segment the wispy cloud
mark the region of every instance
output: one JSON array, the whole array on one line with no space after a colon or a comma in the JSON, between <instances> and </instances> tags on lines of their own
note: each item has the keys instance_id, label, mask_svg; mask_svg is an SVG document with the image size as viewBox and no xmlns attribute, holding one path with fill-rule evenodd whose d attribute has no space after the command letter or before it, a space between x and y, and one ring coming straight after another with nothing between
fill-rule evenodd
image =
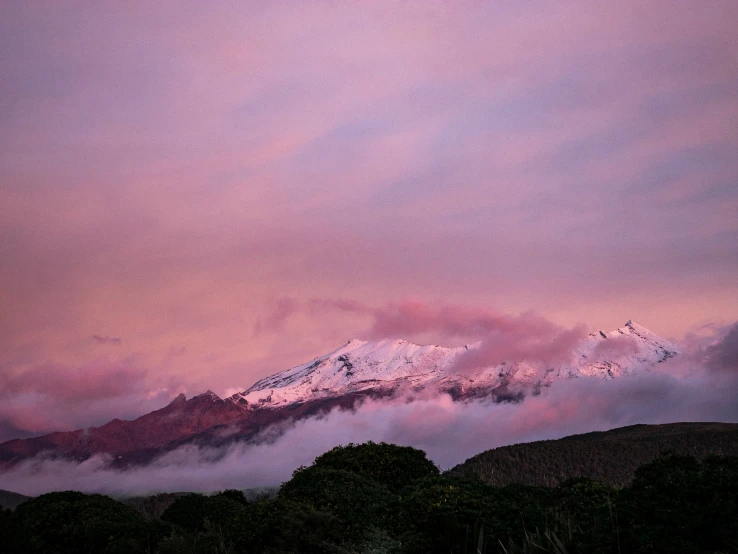
<instances>
[{"instance_id":1,"label":"wispy cloud","mask_svg":"<svg viewBox=\"0 0 738 554\"><path fill-rule=\"evenodd\" d=\"M288 478L296 467L310 463L314 457L336 445L370 440L422 447L441 468L448 468L481 451L503 445L545 439L639 423L664 423L684 421L711 421L738 422L738 373L722 370L721 359L705 358L703 346L695 346L683 355L685 362L673 359L651 372L609 380L590 378L558 380L539 394L527 396L519 403L495 403L491 401L454 402L449 395L401 397L390 400L368 400L354 410L335 409L324 417L285 422L280 426L267 428L254 444L235 444L222 449L179 448L162 456L149 465L125 470L111 470L105 456L96 456L80 464L40 457L26 461L0 475L0 488L31 494L71 488L87 491L127 494L158 491L210 491L227 488L242 488L277 484ZM725 352L732 347L734 326L728 334L719 332L703 342L712 345L708 352ZM672 375L672 366L676 363L687 363L691 371Z\"/></svg>"},{"instance_id":2,"label":"wispy cloud","mask_svg":"<svg viewBox=\"0 0 738 554\"><path fill-rule=\"evenodd\" d=\"M704 377L682 380L659 373L615 380L579 379L556 383L550 388L517 404L498 404L478 401L467 403L454 402L446 395L409 402L368 401L352 412L335 410L325 417L300 421L286 426L277 435L271 428L269 440L257 445L236 444L221 451L184 447L167 454L148 466L121 471L109 469L105 457L95 457L81 464L39 458L27 461L6 473L0 473L0 488L31 494L70 488L88 491L129 494L157 491L208 491L278 484L287 479L295 468L309 463L318 455L336 445L371 440L414 446L426 450L431 458L443 468L448 468L481 451L498 446L526 441L557 438L570 434L600 430L638 423L663 423L679 421L738 421L738 407L734 401L738 391L737 379Z\"/></svg>"},{"instance_id":3,"label":"wispy cloud","mask_svg":"<svg viewBox=\"0 0 738 554\"><path fill-rule=\"evenodd\" d=\"M72 367L59 364L46 364L23 372L11 371L0 372L0 441L23 436L68 430L102 424L114 418L131 419L161 407L178 392L174 380L166 378L150 379L146 371L125 365L99 362L81 367Z\"/></svg>"},{"instance_id":4,"label":"wispy cloud","mask_svg":"<svg viewBox=\"0 0 738 554\"><path fill-rule=\"evenodd\" d=\"M97 334L90 337L95 341L101 344L105 344L122 345L122 339L118 337L102 336Z\"/></svg>"}]
</instances>

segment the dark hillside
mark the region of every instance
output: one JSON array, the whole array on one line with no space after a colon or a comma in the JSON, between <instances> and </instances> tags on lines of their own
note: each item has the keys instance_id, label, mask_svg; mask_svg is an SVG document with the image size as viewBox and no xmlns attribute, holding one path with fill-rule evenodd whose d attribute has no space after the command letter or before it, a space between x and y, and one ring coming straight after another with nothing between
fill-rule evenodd
<instances>
[{"instance_id":1,"label":"dark hillside","mask_svg":"<svg viewBox=\"0 0 738 554\"><path fill-rule=\"evenodd\" d=\"M17 493L9 491L4 490L0 490L0 507L12 510L16 508L20 504L24 502L30 498L30 497Z\"/></svg>"},{"instance_id":2,"label":"dark hillside","mask_svg":"<svg viewBox=\"0 0 738 554\"><path fill-rule=\"evenodd\" d=\"M448 471L450 475L467 478L477 478L489 484L498 485L521 483L532 485L555 486L572 477L586 477L616 486L625 486L631 482L638 467L650 462L663 452L694 456L701 459L711 455L738 455L738 424L726 423L676 423L659 425L635 425L602 432L595 432L571 436L556 440L542 441L506 446L486 451L467 460Z\"/></svg>"}]
</instances>

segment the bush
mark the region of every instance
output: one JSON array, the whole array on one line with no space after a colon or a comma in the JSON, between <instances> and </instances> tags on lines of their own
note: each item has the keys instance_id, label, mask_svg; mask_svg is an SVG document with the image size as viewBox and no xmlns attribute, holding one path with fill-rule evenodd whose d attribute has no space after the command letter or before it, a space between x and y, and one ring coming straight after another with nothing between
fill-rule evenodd
<instances>
[{"instance_id":1,"label":"bush","mask_svg":"<svg viewBox=\"0 0 738 554\"><path fill-rule=\"evenodd\" d=\"M419 480L440 474L438 468L427 457L424 451L410 447L403 447L391 444L367 442L359 445L351 444L336 447L316 458L311 467L323 469L344 470L359 474L384 485L390 492L397 492L405 486Z\"/></svg>"},{"instance_id":2,"label":"bush","mask_svg":"<svg viewBox=\"0 0 738 554\"><path fill-rule=\"evenodd\" d=\"M347 533L354 538L358 537L362 528L379 524L392 500L392 496L385 486L362 475L343 470L327 469L314 466L297 470L291 479L282 486L279 493L279 498L308 505L319 511L333 514L345 525Z\"/></svg>"},{"instance_id":3,"label":"bush","mask_svg":"<svg viewBox=\"0 0 738 554\"><path fill-rule=\"evenodd\" d=\"M549 495L546 489L521 485L502 488L493 487L478 481L461 480L444 476L427 479L403 490L398 499L394 531L403 543L403 551L410 553L476 553L480 531L485 538L484 544L489 545L481 552L491 552L490 547L511 535L522 536L526 527L532 529L545 523L545 505Z\"/></svg>"},{"instance_id":4,"label":"bush","mask_svg":"<svg viewBox=\"0 0 738 554\"><path fill-rule=\"evenodd\" d=\"M585 478L568 479L558 486L553 493L551 512L552 516L549 523L551 537L559 537L568 543L572 551L591 552L608 552L618 542L614 532L617 522L617 507L618 491L614 487Z\"/></svg>"},{"instance_id":5,"label":"bush","mask_svg":"<svg viewBox=\"0 0 738 554\"><path fill-rule=\"evenodd\" d=\"M205 495L193 493L182 496L174 501L164 512L161 517L162 521L166 521L179 526L189 531L199 530L203 528L205 517L205 504L208 498Z\"/></svg>"},{"instance_id":6,"label":"bush","mask_svg":"<svg viewBox=\"0 0 738 554\"><path fill-rule=\"evenodd\" d=\"M710 458L702 464L693 457L673 455L661 457L637 470L633 485L623 493L623 512L626 518L625 538L633 552L682 552L703 553L719 551L737 551L738 544L738 457Z\"/></svg>"},{"instance_id":7,"label":"bush","mask_svg":"<svg viewBox=\"0 0 738 554\"><path fill-rule=\"evenodd\" d=\"M62 553L233 554L243 552L267 554L489 554L501 552L541 552L583 554L686 552L700 554L738 551L738 458L708 458L701 462L686 456L663 456L637 470L632 486L621 490L584 478L570 479L553 488L515 484L499 487L439 474L411 449L370 444L338 448L317 459L311 467L298 469L281 488L277 498L247 501L241 491L227 490L211 497L193 493L179 497L164 513L161 520L148 520L132 509L108 497L74 492L51 493L25 502L14 511L0 510L0 552L10 554L51 552ZM385 483L397 485L410 464L409 458L427 470L425 479L408 478L412 483L393 493ZM403 471L393 472L385 461L393 455L407 465ZM381 460L376 471L371 471L371 459L376 456Z\"/></svg>"},{"instance_id":8,"label":"bush","mask_svg":"<svg viewBox=\"0 0 738 554\"><path fill-rule=\"evenodd\" d=\"M152 529L141 515L123 504L103 495L86 495L78 492L69 491L46 494L29 500L20 505L10 518L10 551L25 552L91 553L127 551L132 552L145 552L147 543L152 539Z\"/></svg>"}]
</instances>

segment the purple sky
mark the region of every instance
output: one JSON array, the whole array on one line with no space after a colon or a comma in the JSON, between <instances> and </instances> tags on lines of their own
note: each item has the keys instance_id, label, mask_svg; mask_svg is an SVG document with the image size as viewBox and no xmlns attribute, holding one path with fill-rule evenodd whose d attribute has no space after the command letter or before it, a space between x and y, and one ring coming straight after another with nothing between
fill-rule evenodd
<instances>
[{"instance_id":1,"label":"purple sky","mask_svg":"<svg viewBox=\"0 0 738 554\"><path fill-rule=\"evenodd\" d=\"M631 318L660 334L677 339L705 324L725 325L738 319L738 4L734 2L386 2L342 3L316 2L30 2L10 0L0 3L0 383L7 412L0 412L0 438L137 415L177 393L243 389L262 376L309 359L367 332L373 322L359 311L315 308L342 301L380 308L410 299L516 315L530 310L559 326L613 329Z\"/></svg>"}]
</instances>

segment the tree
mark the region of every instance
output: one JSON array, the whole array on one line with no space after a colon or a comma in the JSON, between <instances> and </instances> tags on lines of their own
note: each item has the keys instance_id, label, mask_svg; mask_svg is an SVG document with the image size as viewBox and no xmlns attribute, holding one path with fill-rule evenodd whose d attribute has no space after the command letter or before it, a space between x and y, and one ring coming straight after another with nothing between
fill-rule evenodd
<instances>
[{"instance_id":1,"label":"tree","mask_svg":"<svg viewBox=\"0 0 738 554\"><path fill-rule=\"evenodd\" d=\"M626 516L625 537L633 552L684 552L703 553L719 551L734 551L738 546L738 458L730 457L709 459L702 464L692 457L674 455L661 457L638 469L632 486L623 492L623 512Z\"/></svg>"},{"instance_id":2,"label":"tree","mask_svg":"<svg viewBox=\"0 0 738 554\"><path fill-rule=\"evenodd\" d=\"M397 492L405 486L418 480L439 474L439 470L432 461L428 459L424 451L410 447L405 447L384 443L375 443L369 442L357 445L352 443L345 446L339 446L317 457L311 467L322 469L344 470L359 474L384 485L390 492Z\"/></svg>"},{"instance_id":3,"label":"tree","mask_svg":"<svg viewBox=\"0 0 738 554\"><path fill-rule=\"evenodd\" d=\"M279 492L279 498L308 505L318 511L331 513L341 521L350 535L355 538L360 536L364 527L379 525L393 497L384 485L359 474L344 470L325 469L315 465L295 471L289 482L284 483Z\"/></svg>"},{"instance_id":4,"label":"tree","mask_svg":"<svg viewBox=\"0 0 738 554\"><path fill-rule=\"evenodd\" d=\"M134 510L106 496L100 495L88 495L72 491L45 494L29 500L20 505L13 514L10 527L11 545L10 551L26 552L86 553L119 551L123 548L129 552L143 552L151 539L152 530L145 519Z\"/></svg>"}]
</instances>

